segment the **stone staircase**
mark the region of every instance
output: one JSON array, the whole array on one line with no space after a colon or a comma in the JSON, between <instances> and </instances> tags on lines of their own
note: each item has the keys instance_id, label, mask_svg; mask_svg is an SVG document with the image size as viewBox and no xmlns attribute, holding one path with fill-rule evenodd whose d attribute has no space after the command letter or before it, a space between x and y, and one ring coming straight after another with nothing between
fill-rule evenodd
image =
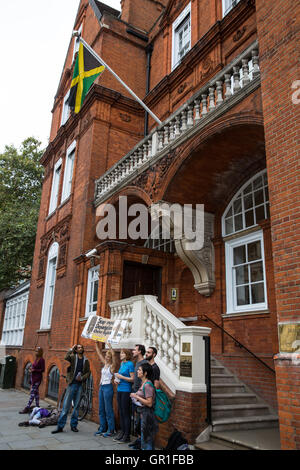
<instances>
[{"instance_id":1,"label":"stone staircase","mask_svg":"<svg viewBox=\"0 0 300 470\"><path fill-rule=\"evenodd\" d=\"M194 445L197 449L206 450L244 450L266 448L270 446L277 448L279 444L278 417L272 411L268 405L262 401L259 397L218 361L212 357L211 360L211 394L212 416L212 430L209 441ZM268 436L274 436L275 445L268 441Z\"/></svg>"},{"instance_id":2,"label":"stone staircase","mask_svg":"<svg viewBox=\"0 0 300 470\"><path fill-rule=\"evenodd\" d=\"M278 427L278 417L271 411L269 406L265 403L242 382L219 362L213 358L211 360L211 389L212 411L212 431L243 430Z\"/></svg>"}]
</instances>

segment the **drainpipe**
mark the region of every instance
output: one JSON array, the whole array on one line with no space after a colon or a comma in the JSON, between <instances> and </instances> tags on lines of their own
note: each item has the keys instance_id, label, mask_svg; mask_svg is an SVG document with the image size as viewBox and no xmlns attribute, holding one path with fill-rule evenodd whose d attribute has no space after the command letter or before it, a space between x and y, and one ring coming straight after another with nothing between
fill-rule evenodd
<instances>
[{"instance_id":1,"label":"drainpipe","mask_svg":"<svg viewBox=\"0 0 300 470\"><path fill-rule=\"evenodd\" d=\"M151 62L151 58L153 50L153 44L149 44L146 48L147 60L146 79L146 95L149 93L150 89L150 82ZM144 136L145 138L148 134L148 130L149 116L147 112L145 113L144 132Z\"/></svg>"}]
</instances>

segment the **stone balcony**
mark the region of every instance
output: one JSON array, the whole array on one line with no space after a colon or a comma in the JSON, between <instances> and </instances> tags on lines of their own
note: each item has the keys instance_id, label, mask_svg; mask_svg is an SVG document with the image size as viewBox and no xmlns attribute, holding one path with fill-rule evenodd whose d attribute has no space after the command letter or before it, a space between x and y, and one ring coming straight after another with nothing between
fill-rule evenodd
<instances>
[{"instance_id":1,"label":"stone balcony","mask_svg":"<svg viewBox=\"0 0 300 470\"><path fill-rule=\"evenodd\" d=\"M260 77L258 43L257 40L204 86L183 105L159 126L154 129L149 135L138 143L129 153L122 158L95 182L95 192L94 203L95 207L108 200L111 196L130 184L133 180L158 161L177 147L235 106L260 86Z\"/></svg>"}]
</instances>

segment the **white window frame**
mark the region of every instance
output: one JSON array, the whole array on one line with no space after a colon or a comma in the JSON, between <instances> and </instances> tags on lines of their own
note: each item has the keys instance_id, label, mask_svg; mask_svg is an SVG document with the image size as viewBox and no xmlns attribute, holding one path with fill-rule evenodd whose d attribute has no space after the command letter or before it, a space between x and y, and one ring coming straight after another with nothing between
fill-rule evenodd
<instances>
[{"instance_id":1,"label":"white window frame","mask_svg":"<svg viewBox=\"0 0 300 470\"><path fill-rule=\"evenodd\" d=\"M52 184L50 200L49 207L49 215L55 211L57 207L58 203L58 199L60 180L61 173L62 167L62 159L60 158L56 163L54 167Z\"/></svg>"},{"instance_id":2,"label":"white window frame","mask_svg":"<svg viewBox=\"0 0 300 470\"><path fill-rule=\"evenodd\" d=\"M222 218L222 231L223 237L230 236L237 233L241 233L245 230L257 226L257 222L255 213L255 209L261 206L265 207L264 208L265 218L268 214L269 202L269 198L266 197L266 193L265 188L268 188L268 183L264 183L262 187L264 195L264 202L256 205L254 200L252 207L254 211L253 218L253 225L247 226L245 217L247 212L251 210L250 208L244 208L244 198L243 194L244 190L258 178L260 177L264 178L267 173L267 170L262 170L246 182L235 195L227 206ZM241 197L242 209L241 207L242 222L243 228L239 230L235 230L235 226L232 232L226 234L226 220L231 217L226 217L230 208L233 207L235 201ZM251 194L254 199L255 196L255 192L260 190L262 188L256 188L255 191L249 192L249 196Z\"/></svg>"},{"instance_id":3,"label":"white window frame","mask_svg":"<svg viewBox=\"0 0 300 470\"><path fill-rule=\"evenodd\" d=\"M74 141L68 148L66 154L65 166L64 171L63 187L62 191L61 202L64 202L70 196L72 187L72 181L73 175L74 165L76 150L76 141Z\"/></svg>"},{"instance_id":4,"label":"white window frame","mask_svg":"<svg viewBox=\"0 0 300 470\"><path fill-rule=\"evenodd\" d=\"M96 310L90 310L90 307L93 306L94 302L90 302L93 297L94 293L94 286L95 282L98 282L98 290L99 288L99 273L100 267L98 264L97 266L90 268L88 272L87 294L86 299L86 304L85 317L89 317L91 315L95 314L97 310L97 302L96 305ZM94 278L96 272L97 273L98 273L97 279Z\"/></svg>"},{"instance_id":5,"label":"white window frame","mask_svg":"<svg viewBox=\"0 0 300 470\"><path fill-rule=\"evenodd\" d=\"M69 99L70 91L69 89L68 91L64 98L63 102L63 106L61 120L61 126L65 124L67 121L70 115L71 108L70 107L67 103L68 97Z\"/></svg>"},{"instance_id":6,"label":"white window frame","mask_svg":"<svg viewBox=\"0 0 300 470\"><path fill-rule=\"evenodd\" d=\"M1 341L1 345L12 346L22 346L24 333L25 323L27 308L28 301L29 291L19 295L7 300L5 308L4 322L3 327Z\"/></svg>"},{"instance_id":7,"label":"white window frame","mask_svg":"<svg viewBox=\"0 0 300 470\"><path fill-rule=\"evenodd\" d=\"M234 313L239 313L265 310L268 308L267 295L267 289L266 276L265 263L264 248L263 231L259 231L240 237L225 242L226 274L226 286L227 308L227 314ZM264 295L265 301L261 303L251 304L240 306L237 305L236 298L236 288L234 268L234 255L233 257L234 248L248 244L258 241L261 243L261 249L263 268Z\"/></svg>"},{"instance_id":8,"label":"white window frame","mask_svg":"<svg viewBox=\"0 0 300 470\"><path fill-rule=\"evenodd\" d=\"M56 275L56 271L58 256L59 246L57 242L54 242L51 246L49 250L46 275L45 282L43 303L40 327L42 329L50 329L51 326L53 307L55 293Z\"/></svg>"},{"instance_id":9,"label":"white window frame","mask_svg":"<svg viewBox=\"0 0 300 470\"><path fill-rule=\"evenodd\" d=\"M178 47L178 35L180 28L180 27L185 21L189 16L190 24L190 31L189 48L186 53L191 49L191 29L192 31L191 24L191 3L189 3L179 16L176 19L173 23L172 28L172 70L173 70L179 65L181 61L178 57L179 52Z\"/></svg>"},{"instance_id":10,"label":"white window frame","mask_svg":"<svg viewBox=\"0 0 300 470\"><path fill-rule=\"evenodd\" d=\"M240 0L222 0L222 7L223 17L224 17L238 4Z\"/></svg>"}]
</instances>

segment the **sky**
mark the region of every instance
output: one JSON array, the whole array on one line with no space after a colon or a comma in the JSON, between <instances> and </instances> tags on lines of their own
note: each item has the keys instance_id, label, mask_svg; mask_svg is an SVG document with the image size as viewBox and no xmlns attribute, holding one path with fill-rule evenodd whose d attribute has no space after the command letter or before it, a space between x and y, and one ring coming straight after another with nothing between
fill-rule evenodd
<instances>
[{"instance_id":1,"label":"sky","mask_svg":"<svg viewBox=\"0 0 300 470\"><path fill-rule=\"evenodd\" d=\"M51 120L52 116L51 111L61 75L80 0L0 0L0 34L1 54L0 77L0 101L1 105L0 122L0 154L4 151L6 145L14 145L18 148L23 140L32 135L42 142L43 148L47 146L50 133ZM120 0L101 0L106 4L120 10Z\"/></svg>"}]
</instances>

